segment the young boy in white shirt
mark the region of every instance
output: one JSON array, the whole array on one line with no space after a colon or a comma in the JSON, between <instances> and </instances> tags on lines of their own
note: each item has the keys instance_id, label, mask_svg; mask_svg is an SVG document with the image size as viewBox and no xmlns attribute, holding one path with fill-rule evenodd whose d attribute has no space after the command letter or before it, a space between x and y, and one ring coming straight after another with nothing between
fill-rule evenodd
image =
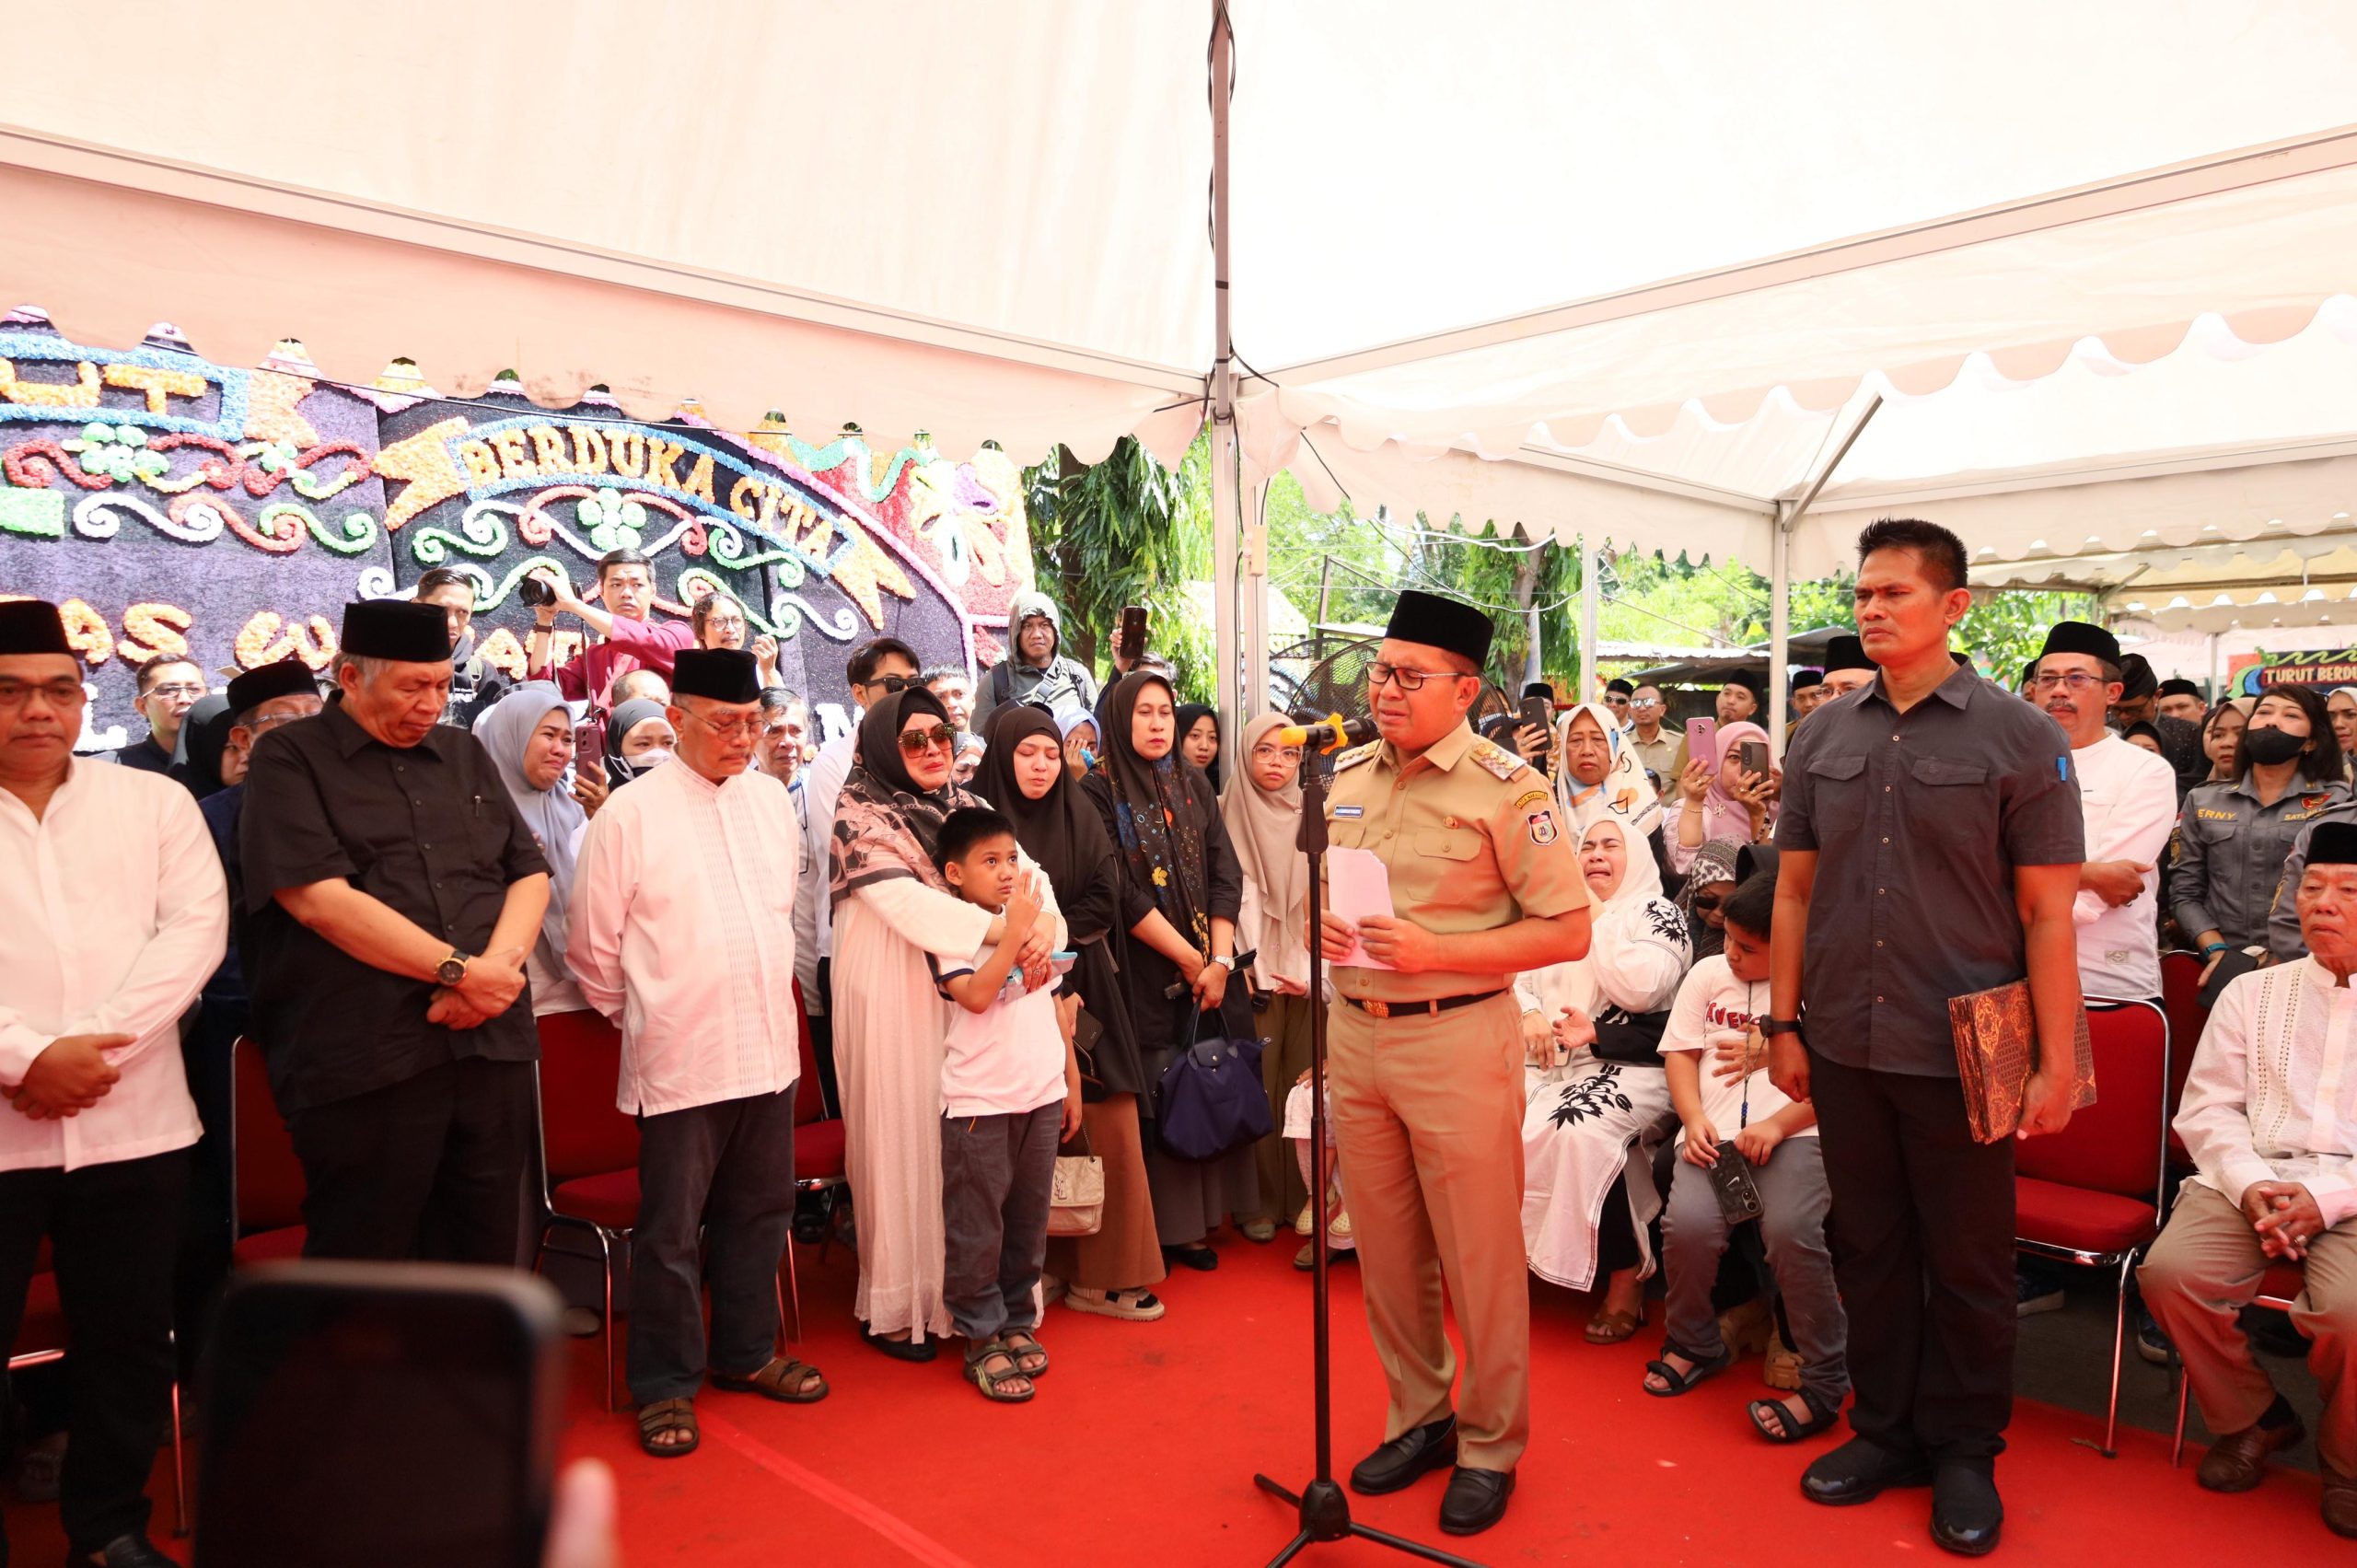
<instances>
[{"instance_id":1,"label":"young boy in white shirt","mask_svg":"<svg viewBox=\"0 0 2357 1568\"><path fill-rule=\"evenodd\" d=\"M996 812L969 808L950 813L938 833L935 857L949 888L965 900L1003 914L1003 939L980 950L970 963L945 968L929 958L942 995L959 1005L946 1037L943 1075L942 1166L946 1264L943 1295L955 1329L969 1340L964 1376L993 1402L1028 1402L1050 1360L1035 1336L1056 1148L1080 1126L1077 1074L1051 984L1025 991L1014 961L1042 910L1035 874L1021 872L1013 826Z\"/></svg>"},{"instance_id":2,"label":"young boy in white shirt","mask_svg":"<svg viewBox=\"0 0 2357 1568\"><path fill-rule=\"evenodd\" d=\"M1665 1338L1661 1359L1649 1363L1644 1389L1659 1398L1678 1395L1732 1364L1710 1297L1733 1225L1722 1205L1715 1167L1739 1157L1756 1194L1766 1249L1802 1365L1800 1391L1787 1399L1751 1400L1747 1411L1755 1428L1771 1443L1794 1443L1829 1427L1848 1393L1845 1319L1824 1234L1829 1200L1813 1107L1790 1101L1770 1083L1754 1022L1766 1015L1775 877L1767 872L1746 880L1724 902L1725 950L1695 965L1680 985L1660 1048L1683 1137L1663 1224L1666 1286ZM1704 1075L1704 1058L1724 1039L1747 1039L1751 1050L1738 1065Z\"/></svg>"}]
</instances>

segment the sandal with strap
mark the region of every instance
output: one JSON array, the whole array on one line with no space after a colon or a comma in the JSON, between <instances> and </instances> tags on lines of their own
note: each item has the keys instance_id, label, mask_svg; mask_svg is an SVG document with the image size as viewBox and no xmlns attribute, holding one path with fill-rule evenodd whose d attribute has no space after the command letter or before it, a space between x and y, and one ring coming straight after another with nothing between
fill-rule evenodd
<instances>
[{"instance_id":1,"label":"sandal with strap","mask_svg":"<svg viewBox=\"0 0 2357 1568\"><path fill-rule=\"evenodd\" d=\"M1678 1397L1689 1392L1696 1386L1730 1367L1735 1358L1731 1350L1724 1349L1716 1357L1699 1357L1674 1344L1665 1344L1664 1358L1674 1353L1689 1361L1689 1366L1682 1373L1671 1366L1665 1358L1648 1361L1645 1370L1650 1375L1658 1376L1669 1386L1659 1389L1647 1382L1641 1384L1647 1394L1659 1398Z\"/></svg>"},{"instance_id":2,"label":"sandal with strap","mask_svg":"<svg viewBox=\"0 0 2357 1568\"><path fill-rule=\"evenodd\" d=\"M1051 1365L1048 1353L1040 1345L1034 1333L1028 1330L1009 1330L1001 1334L1002 1341L1015 1356L1021 1375L1035 1378L1044 1374Z\"/></svg>"},{"instance_id":3,"label":"sandal with strap","mask_svg":"<svg viewBox=\"0 0 2357 1568\"><path fill-rule=\"evenodd\" d=\"M1015 1381L1030 1382L1029 1376L1021 1371L1014 1350L1002 1339L995 1339L973 1349L965 1361L964 1375L993 1402L1028 1403L1034 1396L1036 1388L1026 1388L1020 1393L1005 1391L1003 1385ZM1004 1370L992 1371L986 1364L994 1357L1005 1359L1007 1365Z\"/></svg>"},{"instance_id":4,"label":"sandal with strap","mask_svg":"<svg viewBox=\"0 0 2357 1568\"><path fill-rule=\"evenodd\" d=\"M639 1439L644 1453L662 1458L683 1457L695 1451L701 1441L691 1398L681 1397L655 1401L641 1407L638 1412ZM685 1441L657 1443L656 1438L674 1433L686 1433Z\"/></svg>"},{"instance_id":5,"label":"sandal with strap","mask_svg":"<svg viewBox=\"0 0 2357 1568\"><path fill-rule=\"evenodd\" d=\"M1759 1400L1747 1402L1747 1412L1755 1428L1764 1439L1776 1444L1797 1443L1826 1430L1839 1418L1839 1406L1828 1410L1811 1389L1805 1388L1797 1390L1810 1412L1810 1420L1795 1423L1789 1407L1782 1400ZM1772 1412L1782 1431L1771 1431L1766 1423L1768 1416Z\"/></svg>"},{"instance_id":6,"label":"sandal with strap","mask_svg":"<svg viewBox=\"0 0 2357 1568\"><path fill-rule=\"evenodd\" d=\"M830 1388L816 1367L791 1357L774 1357L759 1369L748 1375L728 1375L714 1371L709 1379L714 1387L724 1390L756 1393L776 1401L799 1404L814 1403L826 1398Z\"/></svg>"},{"instance_id":7,"label":"sandal with strap","mask_svg":"<svg viewBox=\"0 0 2357 1568\"><path fill-rule=\"evenodd\" d=\"M1643 1309L1633 1314L1623 1311L1599 1311L1592 1317L1585 1328L1585 1336L1588 1342L1596 1344L1615 1344L1627 1342L1646 1320Z\"/></svg>"}]
</instances>

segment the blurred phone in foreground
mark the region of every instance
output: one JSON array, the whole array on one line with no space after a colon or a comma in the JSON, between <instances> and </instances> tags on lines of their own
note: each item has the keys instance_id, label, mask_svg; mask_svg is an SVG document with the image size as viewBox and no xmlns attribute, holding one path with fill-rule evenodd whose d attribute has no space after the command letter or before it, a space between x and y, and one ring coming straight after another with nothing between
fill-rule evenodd
<instances>
[{"instance_id":1,"label":"blurred phone in foreground","mask_svg":"<svg viewBox=\"0 0 2357 1568\"><path fill-rule=\"evenodd\" d=\"M1535 696L1523 698L1520 705L1519 726L1537 727L1542 738L1541 752L1550 751L1553 744L1550 725L1550 706L1545 699Z\"/></svg>"},{"instance_id":2,"label":"blurred phone in foreground","mask_svg":"<svg viewBox=\"0 0 2357 1568\"><path fill-rule=\"evenodd\" d=\"M1130 605L1122 609L1118 639L1118 650L1122 659L1133 663L1144 656L1146 648L1148 629L1148 612L1143 606Z\"/></svg>"},{"instance_id":3,"label":"blurred phone in foreground","mask_svg":"<svg viewBox=\"0 0 2357 1568\"><path fill-rule=\"evenodd\" d=\"M203 1568L540 1568L563 1403L561 1303L544 1281L514 1271L455 1266L306 1262L262 1266L237 1276L221 1304L201 1374L206 1440L201 1445L194 1562Z\"/></svg>"},{"instance_id":4,"label":"blurred phone in foreground","mask_svg":"<svg viewBox=\"0 0 2357 1568\"><path fill-rule=\"evenodd\" d=\"M1686 734L1689 761L1700 761L1714 772L1719 764L1716 744L1717 723L1714 717L1699 717L1687 724Z\"/></svg>"}]
</instances>

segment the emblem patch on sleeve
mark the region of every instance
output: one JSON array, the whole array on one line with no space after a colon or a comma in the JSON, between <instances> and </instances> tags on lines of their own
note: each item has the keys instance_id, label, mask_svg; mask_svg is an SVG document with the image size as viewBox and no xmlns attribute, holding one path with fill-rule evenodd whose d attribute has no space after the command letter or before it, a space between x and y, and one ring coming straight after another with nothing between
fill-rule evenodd
<instances>
[{"instance_id":1,"label":"emblem patch on sleeve","mask_svg":"<svg viewBox=\"0 0 2357 1568\"><path fill-rule=\"evenodd\" d=\"M1526 818L1529 838L1534 844L1544 845L1554 842L1560 835L1558 826L1551 811L1542 809L1528 814Z\"/></svg>"}]
</instances>

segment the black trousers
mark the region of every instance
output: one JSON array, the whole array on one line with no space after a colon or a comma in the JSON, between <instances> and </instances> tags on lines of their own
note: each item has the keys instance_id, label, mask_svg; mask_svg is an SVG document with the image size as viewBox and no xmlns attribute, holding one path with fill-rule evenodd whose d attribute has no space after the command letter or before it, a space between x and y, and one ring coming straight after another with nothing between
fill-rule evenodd
<instances>
[{"instance_id":1,"label":"black trousers","mask_svg":"<svg viewBox=\"0 0 2357 1568\"><path fill-rule=\"evenodd\" d=\"M52 1167L0 1172L0 1347L15 1343L40 1243L48 1237L69 1341L64 1364L68 1443L61 1478L61 1520L74 1552L94 1552L120 1536L145 1532L151 1513L145 1489L168 1420L174 1365L171 1339L174 1265L182 1218L189 1158L186 1149L66 1171Z\"/></svg>"},{"instance_id":2,"label":"black trousers","mask_svg":"<svg viewBox=\"0 0 2357 1568\"><path fill-rule=\"evenodd\" d=\"M292 1141L306 1175L306 1257L369 1260L423 1260L514 1266L521 1254L524 1182L533 1156L534 1129L530 1064L468 1059L439 1065L393 1086L301 1110L287 1120Z\"/></svg>"},{"instance_id":3,"label":"black trousers","mask_svg":"<svg viewBox=\"0 0 2357 1568\"><path fill-rule=\"evenodd\" d=\"M196 1366L211 1313L230 1272L234 1206L234 1168L228 1137L234 1095L233 1051L235 1041L247 1029L250 1013L245 1003L208 1000L201 1001L195 1020L181 1040L185 1078L204 1131L192 1152L185 1215L176 1272L174 1319L180 1371L185 1381Z\"/></svg>"},{"instance_id":4,"label":"black trousers","mask_svg":"<svg viewBox=\"0 0 2357 1568\"><path fill-rule=\"evenodd\" d=\"M1856 1399L1850 1420L1856 1433L1892 1451L1943 1461L1987 1465L2001 1452L2012 1409L2016 1317L2014 1283L2015 1220L2014 1141L1983 1145L1971 1139L1960 1081L1843 1067L1812 1050L1809 1058L1831 1206L1831 1247L1836 1274L1852 1330L1848 1353Z\"/></svg>"},{"instance_id":5,"label":"black trousers","mask_svg":"<svg viewBox=\"0 0 2357 1568\"><path fill-rule=\"evenodd\" d=\"M816 970L817 997L805 999L826 1008L825 1012L808 1014L814 1058L823 1107L830 1117L841 1117L841 1100L831 1026L834 1007L831 991L831 958L820 958Z\"/></svg>"},{"instance_id":6,"label":"black trousers","mask_svg":"<svg viewBox=\"0 0 2357 1568\"><path fill-rule=\"evenodd\" d=\"M749 1376L771 1361L779 1330L778 1279L794 1211L794 1090L787 1090L639 1117L641 1205L632 1237L628 1383L638 1404L695 1395L709 1365L728 1376ZM708 1347L699 1290L704 1278L710 1282L711 1319Z\"/></svg>"}]
</instances>

